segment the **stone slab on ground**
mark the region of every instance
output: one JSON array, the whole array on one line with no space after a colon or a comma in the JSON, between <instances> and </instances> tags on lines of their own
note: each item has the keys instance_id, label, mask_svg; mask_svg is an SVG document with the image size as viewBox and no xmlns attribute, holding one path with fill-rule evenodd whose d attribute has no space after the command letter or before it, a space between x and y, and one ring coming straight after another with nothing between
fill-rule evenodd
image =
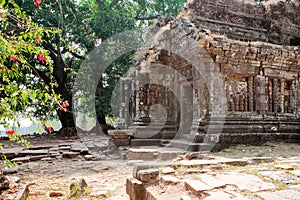
<instances>
[{"instance_id":1,"label":"stone slab on ground","mask_svg":"<svg viewBox=\"0 0 300 200\"><path fill-rule=\"evenodd\" d=\"M88 154L89 152L89 151L85 144L83 143L75 143L71 145L71 151L80 152L80 154Z\"/></svg>"},{"instance_id":2,"label":"stone slab on ground","mask_svg":"<svg viewBox=\"0 0 300 200\"><path fill-rule=\"evenodd\" d=\"M21 163L29 162L31 157L30 156L27 156L23 157L18 157L11 160L12 162Z\"/></svg>"},{"instance_id":3,"label":"stone slab on ground","mask_svg":"<svg viewBox=\"0 0 300 200\"><path fill-rule=\"evenodd\" d=\"M7 155L5 156L9 159L11 159L19 155L20 152L24 150L24 148L20 147L14 147L16 148L11 148L3 149L1 152L2 155Z\"/></svg>"},{"instance_id":4,"label":"stone slab on ground","mask_svg":"<svg viewBox=\"0 0 300 200\"><path fill-rule=\"evenodd\" d=\"M151 198L148 199L151 200L170 200L175 199L192 200L196 200L200 199L198 195L197 196L188 191L185 191L179 184L177 185L172 185L172 187L166 187L162 188L161 186L157 185L152 185L147 187L147 193L151 194ZM146 196L149 197L150 195Z\"/></svg>"},{"instance_id":5,"label":"stone slab on ground","mask_svg":"<svg viewBox=\"0 0 300 200\"><path fill-rule=\"evenodd\" d=\"M275 165L276 170L277 169L284 170L294 170L295 168L293 166L280 164L279 165Z\"/></svg>"},{"instance_id":6,"label":"stone slab on ground","mask_svg":"<svg viewBox=\"0 0 300 200\"><path fill-rule=\"evenodd\" d=\"M260 191L276 189L276 187L274 184L270 183L264 181L258 177L253 175L243 174L235 173L231 173L229 174L220 174L216 175L216 179L217 179L228 184L234 185L240 189L241 191L245 191L247 190L251 192L256 192Z\"/></svg>"},{"instance_id":7,"label":"stone slab on ground","mask_svg":"<svg viewBox=\"0 0 300 200\"><path fill-rule=\"evenodd\" d=\"M283 171L262 171L258 172L258 173L264 176L266 176L272 178L274 180L282 182L286 184L294 184L296 182L300 182L300 177L295 176L290 174L291 173L287 173Z\"/></svg>"},{"instance_id":8,"label":"stone slab on ground","mask_svg":"<svg viewBox=\"0 0 300 200\"><path fill-rule=\"evenodd\" d=\"M220 191L216 191L214 192L208 192L209 197L204 198L204 200L249 200L249 199L244 197L240 195L238 196L231 194L227 192Z\"/></svg>"},{"instance_id":9,"label":"stone slab on ground","mask_svg":"<svg viewBox=\"0 0 300 200\"><path fill-rule=\"evenodd\" d=\"M26 149L30 150L43 150L53 148L53 145L37 145L35 146L31 146Z\"/></svg>"},{"instance_id":10,"label":"stone slab on ground","mask_svg":"<svg viewBox=\"0 0 300 200\"><path fill-rule=\"evenodd\" d=\"M299 191L291 190L279 190L281 191L269 192L263 192L257 193L258 196L266 200L273 200L277 199L284 200L300 200L300 193Z\"/></svg>"},{"instance_id":11,"label":"stone slab on ground","mask_svg":"<svg viewBox=\"0 0 300 200\"><path fill-rule=\"evenodd\" d=\"M248 164L248 161L245 159L229 159L223 158L223 159L205 160L184 160L178 161L174 163L172 163L172 166L182 166L187 167L196 166L213 165L223 164L239 166L244 166Z\"/></svg>"},{"instance_id":12,"label":"stone slab on ground","mask_svg":"<svg viewBox=\"0 0 300 200\"><path fill-rule=\"evenodd\" d=\"M41 150L24 150L19 153L20 156L24 156L35 155L47 155L49 152L48 148L47 150L43 149L39 149Z\"/></svg>"},{"instance_id":13,"label":"stone slab on ground","mask_svg":"<svg viewBox=\"0 0 300 200\"><path fill-rule=\"evenodd\" d=\"M180 181L177 177L170 175L163 175L162 177L161 175L160 182L166 185L175 185L179 183Z\"/></svg>"},{"instance_id":14,"label":"stone slab on ground","mask_svg":"<svg viewBox=\"0 0 300 200\"><path fill-rule=\"evenodd\" d=\"M164 161L170 160L176 158L177 156L182 154L186 152L184 150L172 147L166 147L150 146L152 147L146 146L141 146L143 147L135 148L130 148L127 153L126 159L129 160L153 160L158 159Z\"/></svg>"},{"instance_id":15,"label":"stone slab on ground","mask_svg":"<svg viewBox=\"0 0 300 200\"><path fill-rule=\"evenodd\" d=\"M211 186L213 188L220 188L226 186L226 182L223 181L218 179L213 176L205 174L200 175L198 176L199 180L207 185Z\"/></svg>"},{"instance_id":16,"label":"stone slab on ground","mask_svg":"<svg viewBox=\"0 0 300 200\"><path fill-rule=\"evenodd\" d=\"M2 192L1 196L0 194L1 199L10 200L26 200L28 199L29 191L28 184L20 184L22 185L17 185L16 188L13 188Z\"/></svg>"},{"instance_id":17,"label":"stone slab on ground","mask_svg":"<svg viewBox=\"0 0 300 200\"><path fill-rule=\"evenodd\" d=\"M27 200L29 192L29 190L28 185L22 185L24 186L20 186L19 192L17 196L14 200Z\"/></svg>"},{"instance_id":18,"label":"stone slab on ground","mask_svg":"<svg viewBox=\"0 0 300 200\"><path fill-rule=\"evenodd\" d=\"M198 196L199 195L205 191L212 190L213 188L213 187L206 184L198 180L186 180L184 183L185 189L192 192L193 194Z\"/></svg>"},{"instance_id":19,"label":"stone slab on ground","mask_svg":"<svg viewBox=\"0 0 300 200\"><path fill-rule=\"evenodd\" d=\"M294 170L292 173L299 177L300 177L300 170Z\"/></svg>"},{"instance_id":20,"label":"stone slab on ground","mask_svg":"<svg viewBox=\"0 0 300 200\"><path fill-rule=\"evenodd\" d=\"M271 157L252 157L248 158L244 158L246 159L250 162L248 163L254 164L269 163L274 161L275 160Z\"/></svg>"}]
</instances>

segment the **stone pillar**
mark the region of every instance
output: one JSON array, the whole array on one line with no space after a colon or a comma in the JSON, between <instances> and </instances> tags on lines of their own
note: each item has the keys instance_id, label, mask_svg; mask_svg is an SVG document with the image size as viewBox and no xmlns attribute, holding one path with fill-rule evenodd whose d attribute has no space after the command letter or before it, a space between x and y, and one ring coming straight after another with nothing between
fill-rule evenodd
<instances>
[{"instance_id":1,"label":"stone pillar","mask_svg":"<svg viewBox=\"0 0 300 200\"><path fill-rule=\"evenodd\" d=\"M279 103L279 97L280 99L279 90L279 83L278 79L275 78L273 81L273 96L274 108L274 112L276 113L280 112Z\"/></svg>"},{"instance_id":2,"label":"stone pillar","mask_svg":"<svg viewBox=\"0 0 300 200\"><path fill-rule=\"evenodd\" d=\"M257 75L255 78L255 84L256 92L255 90L256 98L256 110L259 114L264 115L266 110L266 95L265 91L266 91L265 87L266 87L265 81L265 77L261 75Z\"/></svg>"},{"instance_id":3,"label":"stone pillar","mask_svg":"<svg viewBox=\"0 0 300 200\"><path fill-rule=\"evenodd\" d=\"M206 109L204 105L206 104L205 95L205 87L205 83L201 83L199 74L195 73L193 81L193 84L194 88L192 92L192 98L193 104L192 117L193 115L192 126L190 131L190 135L192 139L195 135L202 135L205 133L206 119L206 115L208 111ZM203 91L200 91L199 88L203 89ZM201 142L203 141L198 141Z\"/></svg>"},{"instance_id":4,"label":"stone pillar","mask_svg":"<svg viewBox=\"0 0 300 200\"><path fill-rule=\"evenodd\" d=\"M296 110L295 108L296 112L295 110L297 116L300 117L300 78L298 78L296 86L297 91L296 92ZM298 77L300 77L299 75Z\"/></svg>"},{"instance_id":5,"label":"stone pillar","mask_svg":"<svg viewBox=\"0 0 300 200\"><path fill-rule=\"evenodd\" d=\"M268 87L267 85L268 89L268 111L270 112L274 112L273 102L274 104L273 95L273 81L274 80L270 79L268 81Z\"/></svg>"},{"instance_id":6,"label":"stone pillar","mask_svg":"<svg viewBox=\"0 0 300 200\"><path fill-rule=\"evenodd\" d=\"M141 79L139 84L136 84L140 86L136 89L136 100L135 104L136 108L136 116L135 121L139 123L147 123L150 121L149 114L149 100L148 95L149 85L147 84L143 84L143 82L148 83L149 83L148 78L149 80L149 74L140 74L138 75L142 78Z\"/></svg>"},{"instance_id":7,"label":"stone pillar","mask_svg":"<svg viewBox=\"0 0 300 200\"><path fill-rule=\"evenodd\" d=\"M193 117L193 90L191 86L189 85L181 85L180 88L181 88L180 103L181 112L180 121L180 129L181 133L186 134L188 134L192 125Z\"/></svg>"},{"instance_id":8,"label":"stone pillar","mask_svg":"<svg viewBox=\"0 0 300 200\"><path fill-rule=\"evenodd\" d=\"M280 79L280 93L279 104L281 109L280 110L281 113L284 113L284 107L285 109L284 100L284 95L285 81L284 79Z\"/></svg>"},{"instance_id":9,"label":"stone pillar","mask_svg":"<svg viewBox=\"0 0 300 200\"><path fill-rule=\"evenodd\" d=\"M124 98L122 98L123 102L121 103L125 106L124 109L124 124L124 128L129 128L131 119L132 111L130 108L131 104L130 106L131 91L132 92L131 84L132 80L130 79L124 79L123 82L123 86L122 90ZM128 101L128 105L127 103Z\"/></svg>"},{"instance_id":10,"label":"stone pillar","mask_svg":"<svg viewBox=\"0 0 300 200\"><path fill-rule=\"evenodd\" d=\"M251 75L248 79L248 92L249 106L248 104L249 108L249 112L253 112L254 110L254 87L253 89L254 83L254 77L252 76Z\"/></svg>"},{"instance_id":11,"label":"stone pillar","mask_svg":"<svg viewBox=\"0 0 300 200\"><path fill-rule=\"evenodd\" d=\"M296 101L297 97L296 94L297 96L296 85L296 80L293 80L291 85L290 96L290 103L289 101L291 109L291 113L294 113L295 115L296 107Z\"/></svg>"}]
</instances>

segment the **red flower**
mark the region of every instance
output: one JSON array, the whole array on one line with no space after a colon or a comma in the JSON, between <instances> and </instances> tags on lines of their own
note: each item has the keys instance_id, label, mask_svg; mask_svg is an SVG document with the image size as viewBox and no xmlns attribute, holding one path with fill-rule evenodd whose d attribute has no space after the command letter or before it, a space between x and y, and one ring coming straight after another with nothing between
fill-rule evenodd
<instances>
[{"instance_id":1,"label":"red flower","mask_svg":"<svg viewBox=\"0 0 300 200\"><path fill-rule=\"evenodd\" d=\"M47 127L47 132L52 132L53 128L50 126Z\"/></svg>"},{"instance_id":2,"label":"red flower","mask_svg":"<svg viewBox=\"0 0 300 200\"><path fill-rule=\"evenodd\" d=\"M40 41L41 40L40 36L36 36L36 41Z\"/></svg>"},{"instance_id":3,"label":"red flower","mask_svg":"<svg viewBox=\"0 0 300 200\"><path fill-rule=\"evenodd\" d=\"M12 56L11 56L10 60L13 61L17 61L18 57L18 55L14 55Z\"/></svg>"},{"instance_id":4,"label":"red flower","mask_svg":"<svg viewBox=\"0 0 300 200\"><path fill-rule=\"evenodd\" d=\"M41 61L42 61L43 64L46 59L46 56L42 54L38 56L38 60Z\"/></svg>"},{"instance_id":5,"label":"red flower","mask_svg":"<svg viewBox=\"0 0 300 200\"><path fill-rule=\"evenodd\" d=\"M70 105L67 103L63 103L62 106L64 108L66 108Z\"/></svg>"},{"instance_id":6,"label":"red flower","mask_svg":"<svg viewBox=\"0 0 300 200\"><path fill-rule=\"evenodd\" d=\"M42 2L42 0L35 0L34 3L35 6L39 6Z\"/></svg>"},{"instance_id":7,"label":"red flower","mask_svg":"<svg viewBox=\"0 0 300 200\"><path fill-rule=\"evenodd\" d=\"M13 129L9 130L7 130L6 133L7 135L11 135L15 133Z\"/></svg>"}]
</instances>

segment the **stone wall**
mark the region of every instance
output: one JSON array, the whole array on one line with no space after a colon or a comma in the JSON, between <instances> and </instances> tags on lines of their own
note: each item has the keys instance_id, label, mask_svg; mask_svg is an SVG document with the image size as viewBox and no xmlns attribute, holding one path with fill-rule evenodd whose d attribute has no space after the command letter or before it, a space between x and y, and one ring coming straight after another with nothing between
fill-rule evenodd
<instances>
[{"instance_id":1,"label":"stone wall","mask_svg":"<svg viewBox=\"0 0 300 200\"><path fill-rule=\"evenodd\" d=\"M217 33L224 34L230 38L245 41L264 41L279 44L283 44L287 45L295 43L299 46L299 42L295 41L295 39L300 37L300 25L299 0L272 0L262 3L256 3L250 0L203 0L199 1L190 1L186 9L180 14L190 20L199 28L209 29L213 32Z\"/></svg>"},{"instance_id":2,"label":"stone wall","mask_svg":"<svg viewBox=\"0 0 300 200\"><path fill-rule=\"evenodd\" d=\"M205 43L204 48L215 58L215 62L219 64L221 72L226 76L226 87L229 111L252 112L256 110L262 113L270 112L283 113L298 113L297 106L298 105L297 96L298 78L300 74L300 56L298 47L277 45L261 42L244 42L233 40L220 36L212 36L210 40ZM262 82L260 87L264 87L261 95L258 92L252 89L259 86L261 80ZM256 97L261 97L260 101Z\"/></svg>"}]
</instances>

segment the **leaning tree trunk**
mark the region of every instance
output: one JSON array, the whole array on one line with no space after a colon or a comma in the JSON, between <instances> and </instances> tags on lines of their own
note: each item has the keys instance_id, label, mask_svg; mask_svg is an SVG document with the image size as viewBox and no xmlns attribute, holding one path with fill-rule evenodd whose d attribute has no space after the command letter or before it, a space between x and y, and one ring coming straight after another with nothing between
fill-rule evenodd
<instances>
[{"instance_id":1,"label":"leaning tree trunk","mask_svg":"<svg viewBox=\"0 0 300 200\"><path fill-rule=\"evenodd\" d=\"M62 94L62 98L67 101L68 101L69 106L65 109L67 109L66 111L62 110L57 110L57 113L62 126L62 127L58 132L58 134L64 136L68 137L69 136L73 136L77 135L76 125L72 108L72 95L69 94L68 88L64 87L63 87L57 92L60 94Z\"/></svg>"}]
</instances>

